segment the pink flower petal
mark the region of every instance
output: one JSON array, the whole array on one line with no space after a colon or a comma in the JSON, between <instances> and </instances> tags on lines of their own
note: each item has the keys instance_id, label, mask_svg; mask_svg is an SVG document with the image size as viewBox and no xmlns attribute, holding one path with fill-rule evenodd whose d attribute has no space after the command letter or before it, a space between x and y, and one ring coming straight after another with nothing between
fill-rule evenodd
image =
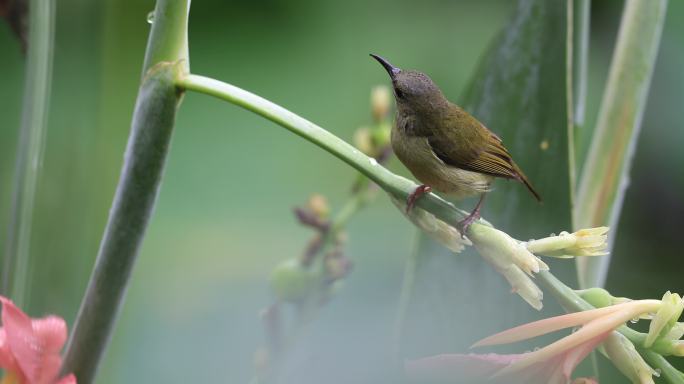
<instances>
[{"instance_id":1,"label":"pink flower petal","mask_svg":"<svg viewBox=\"0 0 684 384\"><path fill-rule=\"evenodd\" d=\"M608 337L611 332L607 332L601 335L600 335L569 351L565 357L562 366L562 372L565 379L570 380L573 371L586 356Z\"/></svg>"},{"instance_id":2,"label":"pink flower petal","mask_svg":"<svg viewBox=\"0 0 684 384\"><path fill-rule=\"evenodd\" d=\"M598 382L595 378L581 377L583 378L578 378L572 381L572 384L598 384Z\"/></svg>"},{"instance_id":3,"label":"pink flower petal","mask_svg":"<svg viewBox=\"0 0 684 384\"><path fill-rule=\"evenodd\" d=\"M471 382L475 380L488 378L500 369L521 358L524 354L501 355L497 354L443 354L405 362L405 372L409 380L417 382Z\"/></svg>"},{"instance_id":4,"label":"pink flower petal","mask_svg":"<svg viewBox=\"0 0 684 384\"><path fill-rule=\"evenodd\" d=\"M582 325L598 317L604 316L619 310L629 302L617 305L596 309L568 314L544 319L524 324L487 337L475 343L472 347L488 346L506 344L524 340L542 335L559 330Z\"/></svg>"},{"instance_id":5,"label":"pink flower petal","mask_svg":"<svg viewBox=\"0 0 684 384\"><path fill-rule=\"evenodd\" d=\"M32 373L38 371L41 363L40 350L40 345L33 333L32 323L30 318L18 308L9 300L3 297L0 297L3 306L2 311L2 320L6 334L7 344L19 368L29 381L33 381Z\"/></svg>"},{"instance_id":6,"label":"pink flower petal","mask_svg":"<svg viewBox=\"0 0 684 384\"><path fill-rule=\"evenodd\" d=\"M4 369L7 371L15 371L19 369L9 347L6 337L6 333L4 329L0 327L0 368Z\"/></svg>"},{"instance_id":7,"label":"pink flower petal","mask_svg":"<svg viewBox=\"0 0 684 384\"><path fill-rule=\"evenodd\" d=\"M69 374L58 381L56 384L77 384L76 377L73 375L75 374Z\"/></svg>"},{"instance_id":8,"label":"pink flower petal","mask_svg":"<svg viewBox=\"0 0 684 384\"><path fill-rule=\"evenodd\" d=\"M66 340L67 334L66 324L63 319L54 316L33 320L6 298L0 296L0 301L2 305L2 317L4 340L0 345L0 362L10 364L5 368L24 378L28 384L51 384L58 375L62 362L60 351ZM9 360L9 356L14 361Z\"/></svg>"},{"instance_id":9,"label":"pink flower petal","mask_svg":"<svg viewBox=\"0 0 684 384\"><path fill-rule=\"evenodd\" d=\"M526 354L525 358L517 361L499 371L496 375L505 375L525 368L541 361L545 361L549 359L553 356L559 356L564 353L587 342L591 342L598 337L605 337L611 331L635 316L635 310L630 307L623 307L617 312L594 319L572 334L533 352Z\"/></svg>"},{"instance_id":10,"label":"pink flower petal","mask_svg":"<svg viewBox=\"0 0 684 384\"><path fill-rule=\"evenodd\" d=\"M34 332L37 338L42 341L46 353L59 353L67 340L67 326L65 321L61 318L54 316L49 316L45 318L33 320L33 324L32 324Z\"/></svg>"}]
</instances>

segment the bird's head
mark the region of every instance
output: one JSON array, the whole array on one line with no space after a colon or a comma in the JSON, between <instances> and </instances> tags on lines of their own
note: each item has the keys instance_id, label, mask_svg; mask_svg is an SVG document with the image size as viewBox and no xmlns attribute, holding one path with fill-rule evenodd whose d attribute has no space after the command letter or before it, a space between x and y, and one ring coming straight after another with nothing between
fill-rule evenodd
<instances>
[{"instance_id":1,"label":"bird's head","mask_svg":"<svg viewBox=\"0 0 684 384\"><path fill-rule=\"evenodd\" d=\"M399 111L404 110L418 112L427 112L431 109L441 106L446 100L440 90L430 77L421 72L409 70L403 70L396 67L389 63L386 59L374 54L369 54L383 66L388 73L392 81L395 97Z\"/></svg>"}]
</instances>

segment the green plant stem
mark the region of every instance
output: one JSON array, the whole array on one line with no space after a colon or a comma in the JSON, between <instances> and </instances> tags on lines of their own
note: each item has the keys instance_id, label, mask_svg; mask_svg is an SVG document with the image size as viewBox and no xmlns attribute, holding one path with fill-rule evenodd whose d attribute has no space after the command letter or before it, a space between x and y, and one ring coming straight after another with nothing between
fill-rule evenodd
<instances>
[{"instance_id":1,"label":"green plant stem","mask_svg":"<svg viewBox=\"0 0 684 384\"><path fill-rule=\"evenodd\" d=\"M632 0L625 3L615 50L592 142L583 168L578 190L578 199L573 214L575 226L581 228L609 225L615 233L627 184L626 180L635 148L657 54L661 32L664 23L667 0ZM603 286L606 278L610 257L596 258L578 258L577 263L580 288ZM612 248L612 239L608 248Z\"/></svg>"},{"instance_id":2,"label":"green plant stem","mask_svg":"<svg viewBox=\"0 0 684 384\"><path fill-rule=\"evenodd\" d=\"M577 143L578 137L584 125L586 97L589 42L589 22L590 0L573 0L567 2L568 28L567 34L566 51L567 80L566 85L568 94L566 98L568 115L568 149L569 159L570 193L572 204L575 205L577 157L578 153Z\"/></svg>"},{"instance_id":3,"label":"green plant stem","mask_svg":"<svg viewBox=\"0 0 684 384\"><path fill-rule=\"evenodd\" d=\"M573 119L575 127L580 127L584 124L585 118L585 113L587 86L588 58L589 50L590 8L591 4L590 0L573 0L572 4L573 8L572 13L572 70L573 84L572 88L573 92Z\"/></svg>"},{"instance_id":4,"label":"green plant stem","mask_svg":"<svg viewBox=\"0 0 684 384\"><path fill-rule=\"evenodd\" d=\"M177 79L187 68L187 41L186 36L189 1L179 0L159 0L156 5L154 22L148 43L142 84L137 99L122 171L96 262L69 341L62 369L64 373L73 372L76 376L79 384L90 383L94 380L100 362L111 336L130 278L158 193L167 156L177 107L183 94L174 86Z\"/></svg>"},{"instance_id":5,"label":"green plant stem","mask_svg":"<svg viewBox=\"0 0 684 384\"><path fill-rule=\"evenodd\" d=\"M178 86L184 89L206 94L229 102L259 115L278 124L318 146L347 163L381 187L384 191L398 199L405 199L418 185L410 180L394 174L349 144L324 129L276 104L242 89L217 80L202 76L189 74L179 80ZM468 214L434 194L429 194L418 200L416 205L435 214L439 218L447 222L456 223ZM476 222L472 225L481 225Z\"/></svg>"},{"instance_id":6,"label":"green plant stem","mask_svg":"<svg viewBox=\"0 0 684 384\"><path fill-rule=\"evenodd\" d=\"M670 384L684 384L684 374L675 368L661 355L647 349L637 348L639 352L644 358L654 369L658 369L660 372L660 377L665 378Z\"/></svg>"},{"instance_id":7,"label":"green plant stem","mask_svg":"<svg viewBox=\"0 0 684 384\"><path fill-rule=\"evenodd\" d=\"M151 68L161 62L179 62L183 73L189 72L189 58L187 32L188 26L188 16L190 8L190 0L158 0L154 12L154 16L146 50L142 74L143 78Z\"/></svg>"},{"instance_id":8,"label":"green plant stem","mask_svg":"<svg viewBox=\"0 0 684 384\"><path fill-rule=\"evenodd\" d=\"M51 85L54 37L55 13L55 5L53 0L31 0L29 7L29 28L27 62L21 125L13 189L12 207L4 256L0 286L0 293L10 297L22 307L27 297L31 232L34 203L37 183L41 166L47 123Z\"/></svg>"}]
</instances>

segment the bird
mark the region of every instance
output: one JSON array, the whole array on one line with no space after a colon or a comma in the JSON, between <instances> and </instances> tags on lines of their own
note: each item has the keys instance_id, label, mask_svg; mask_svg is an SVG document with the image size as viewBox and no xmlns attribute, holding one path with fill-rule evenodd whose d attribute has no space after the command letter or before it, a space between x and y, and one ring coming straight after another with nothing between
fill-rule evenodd
<instances>
[{"instance_id":1,"label":"bird","mask_svg":"<svg viewBox=\"0 0 684 384\"><path fill-rule=\"evenodd\" d=\"M396 117L391 133L391 146L397 157L421 183L408 197L406 209L408 214L419 197L433 190L456 199L479 195L479 200L473 211L456 225L463 237L470 225L479 218L485 194L491 191L491 184L495 178L513 179L523 184L538 202L542 202L541 197L512 157L499 137L473 116L457 105L449 101L431 78L422 72L397 68L381 56L370 54L388 73L392 83L396 105Z\"/></svg>"}]
</instances>

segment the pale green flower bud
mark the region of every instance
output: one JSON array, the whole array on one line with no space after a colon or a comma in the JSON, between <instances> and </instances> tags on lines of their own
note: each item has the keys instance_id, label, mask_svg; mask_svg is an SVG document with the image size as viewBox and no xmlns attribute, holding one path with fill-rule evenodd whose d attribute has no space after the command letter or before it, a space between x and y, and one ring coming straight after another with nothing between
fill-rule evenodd
<instances>
[{"instance_id":1,"label":"pale green flower bud","mask_svg":"<svg viewBox=\"0 0 684 384\"><path fill-rule=\"evenodd\" d=\"M578 290L576 291L580 296L583 299L593 306L597 308L607 307L608 306L613 305L613 298L607 290L600 288L590 288L583 290Z\"/></svg>"},{"instance_id":2,"label":"pale green flower bud","mask_svg":"<svg viewBox=\"0 0 684 384\"><path fill-rule=\"evenodd\" d=\"M371 133L369 129L365 127L361 127L354 132L353 140L354 146L358 149L363 153L369 156L374 157L377 155L374 146L373 141L371 137Z\"/></svg>"},{"instance_id":3,"label":"pale green flower bud","mask_svg":"<svg viewBox=\"0 0 684 384\"><path fill-rule=\"evenodd\" d=\"M294 302L300 302L308 297L317 286L319 279L315 272L308 268L306 268L296 259L288 259L281 263L273 270L270 281L272 289L277 298L283 301Z\"/></svg>"},{"instance_id":4,"label":"pale green flower bud","mask_svg":"<svg viewBox=\"0 0 684 384\"><path fill-rule=\"evenodd\" d=\"M643 345L648 348L659 338L667 336L671 330L676 324L684 309L684 301L678 294L667 291L662 298L662 304L650 324L648 335Z\"/></svg>"},{"instance_id":5,"label":"pale green flower bud","mask_svg":"<svg viewBox=\"0 0 684 384\"><path fill-rule=\"evenodd\" d=\"M670 330L665 337L666 339L673 340L677 340L681 339L684 334L684 323L680 322L677 322Z\"/></svg>"},{"instance_id":6,"label":"pale green flower bud","mask_svg":"<svg viewBox=\"0 0 684 384\"><path fill-rule=\"evenodd\" d=\"M653 375L658 375L643 359L634 346L625 336L618 332L612 332L603 343L606 353L613 363L626 377L630 379L632 383L639 384L654 384Z\"/></svg>"},{"instance_id":7,"label":"pale green flower bud","mask_svg":"<svg viewBox=\"0 0 684 384\"><path fill-rule=\"evenodd\" d=\"M597 288L595 287L582 290L576 290L575 292L586 301L593 306L597 308L600 308L632 301L631 299L623 297L615 297L611 295L608 291L602 288ZM650 318L646 314L641 318Z\"/></svg>"},{"instance_id":8,"label":"pale green flower bud","mask_svg":"<svg viewBox=\"0 0 684 384\"><path fill-rule=\"evenodd\" d=\"M397 199L392 198L392 201L399 210L415 225L426 233L429 237L445 246L454 253L459 253L463 250L465 245L473 245L467 238L462 238L461 233L454 227L441 220L437 219L434 215L418 207L414 207L408 214L406 213L405 204Z\"/></svg>"},{"instance_id":9,"label":"pale green flower bud","mask_svg":"<svg viewBox=\"0 0 684 384\"><path fill-rule=\"evenodd\" d=\"M311 212L318 216L319 218L324 219L328 218L330 213L330 209L327 200L324 196L320 194L314 193L309 198L307 202L307 206Z\"/></svg>"},{"instance_id":10,"label":"pale green flower bud","mask_svg":"<svg viewBox=\"0 0 684 384\"><path fill-rule=\"evenodd\" d=\"M607 237L608 227L598 227L596 228L582 229L574 233L562 232L558 235L551 236L544 238L530 241L525 244L528 250L533 253L545 256L564 258L568 258L578 256L598 256L607 255Z\"/></svg>"},{"instance_id":11,"label":"pale green flower bud","mask_svg":"<svg viewBox=\"0 0 684 384\"><path fill-rule=\"evenodd\" d=\"M542 292L530 278L533 273L537 273L541 270L548 270L548 266L526 249L524 245L503 232L485 225L473 224L469 230L469 236L480 255L508 280L512 287L514 292L518 294L533 307L538 310L542 308Z\"/></svg>"},{"instance_id":12,"label":"pale green flower bud","mask_svg":"<svg viewBox=\"0 0 684 384\"><path fill-rule=\"evenodd\" d=\"M373 117L376 122L384 120L388 115L391 103L391 93L388 87L384 85L380 85L372 88L371 93L371 104Z\"/></svg>"}]
</instances>

